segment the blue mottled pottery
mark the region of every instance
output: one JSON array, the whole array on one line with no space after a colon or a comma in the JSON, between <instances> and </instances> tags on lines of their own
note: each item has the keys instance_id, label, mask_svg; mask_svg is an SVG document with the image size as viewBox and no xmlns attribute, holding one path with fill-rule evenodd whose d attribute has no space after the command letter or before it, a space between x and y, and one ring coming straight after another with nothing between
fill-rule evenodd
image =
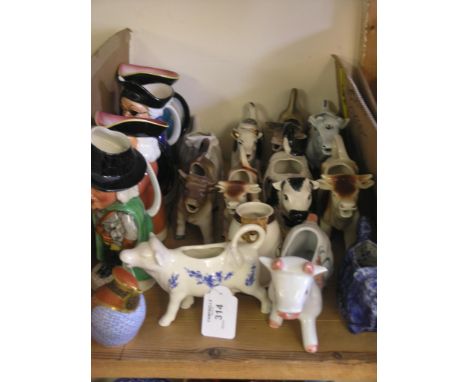
<instances>
[{"instance_id":1,"label":"blue mottled pottery","mask_svg":"<svg viewBox=\"0 0 468 382\"><path fill-rule=\"evenodd\" d=\"M146 313L146 306L144 296L140 294L138 307L135 311L126 313L117 311L105 306L97 306L92 309L92 314L91 319L92 329L91 333L94 340L104 346L110 347L123 345L129 342L135 337L143 323Z\"/></svg>"},{"instance_id":2,"label":"blue mottled pottery","mask_svg":"<svg viewBox=\"0 0 468 382\"><path fill-rule=\"evenodd\" d=\"M91 333L94 340L102 345L110 347L124 345L130 341L135 337L144 321L146 313L146 306L144 297L138 287L138 282L132 274L122 267L115 267L112 272L113 280L109 283L98 288L93 296L91 321L92 329Z\"/></svg>"},{"instance_id":3,"label":"blue mottled pottery","mask_svg":"<svg viewBox=\"0 0 468 382\"><path fill-rule=\"evenodd\" d=\"M371 226L365 217L361 217L358 226L358 240L356 244L347 251L339 276L338 295L339 308L347 323L348 329L353 333L357 333L377 330L377 248L376 243L371 240Z\"/></svg>"}]
</instances>

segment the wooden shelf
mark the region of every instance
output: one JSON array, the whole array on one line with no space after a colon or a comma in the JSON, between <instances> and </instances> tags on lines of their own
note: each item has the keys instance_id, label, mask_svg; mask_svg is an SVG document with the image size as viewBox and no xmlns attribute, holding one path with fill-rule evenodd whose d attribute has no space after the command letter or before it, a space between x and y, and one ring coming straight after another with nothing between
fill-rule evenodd
<instances>
[{"instance_id":1,"label":"wooden shelf","mask_svg":"<svg viewBox=\"0 0 468 382\"><path fill-rule=\"evenodd\" d=\"M137 337L125 346L114 348L106 348L92 341L92 377L139 377L225 379L345 380L376 381L376 333L350 334L339 314L336 303L336 273L324 291L324 307L317 323L320 350L314 354L306 353L302 347L300 325L297 320L287 321L278 329L269 328L267 321L268 316L261 313L258 301L250 296L237 294L239 301L237 332L235 340L225 340L201 336L201 321L202 299L196 299L194 306L187 310L180 310L174 323L167 327L160 327L157 322L167 307L168 295L157 286L146 292L147 314L145 321ZM195 244L195 240L174 241L169 238L165 245L172 247ZM335 256L338 263L343 252L340 240L332 240Z\"/></svg>"}]
</instances>

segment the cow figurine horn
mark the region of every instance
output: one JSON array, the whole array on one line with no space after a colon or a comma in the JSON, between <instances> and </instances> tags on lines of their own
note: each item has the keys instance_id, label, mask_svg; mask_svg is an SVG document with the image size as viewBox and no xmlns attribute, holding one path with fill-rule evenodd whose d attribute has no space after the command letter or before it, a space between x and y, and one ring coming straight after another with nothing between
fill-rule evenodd
<instances>
[{"instance_id":1,"label":"cow figurine horn","mask_svg":"<svg viewBox=\"0 0 468 382\"><path fill-rule=\"evenodd\" d=\"M271 267L273 271L274 270L282 270L284 266L284 264L282 260L280 259L278 259L273 262Z\"/></svg>"},{"instance_id":2,"label":"cow figurine horn","mask_svg":"<svg viewBox=\"0 0 468 382\"><path fill-rule=\"evenodd\" d=\"M305 262L303 266L303 271L308 274L313 274L314 272L314 266L312 262Z\"/></svg>"}]
</instances>

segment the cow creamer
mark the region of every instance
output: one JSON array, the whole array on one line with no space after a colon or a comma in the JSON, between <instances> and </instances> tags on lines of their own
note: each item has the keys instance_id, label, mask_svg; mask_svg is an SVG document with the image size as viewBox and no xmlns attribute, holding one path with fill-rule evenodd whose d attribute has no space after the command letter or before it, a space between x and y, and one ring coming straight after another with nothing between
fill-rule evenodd
<instances>
[{"instance_id":1,"label":"cow creamer","mask_svg":"<svg viewBox=\"0 0 468 382\"><path fill-rule=\"evenodd\" d=\"M233 293L240 292L251 295L260 300L262 313L270 313L271 304L265 289L260 286L258 279L259 265L258 250L265 240L265 231L258 225L250 224L241 227L231 242L204 245L186 246L175 249L168 249L154 235L147 241L130 250L122 251L120 257L123 263L131 267L138 267L143 269L156 280L163 290L169 293L169 300L167 311L159 321L160 326L169 326L175 318L179 308L187 309L194 303L194 297L202 297L214 287L221 285L228 287ZM253 243L240 243L241 236L253 231L257 233L258 239Z\"/></svg>"},{"instance_id":2,"label":"cow creamer","mask_svg":"<svg viewBox=\"0 0 468 382\"><path fill-rule=\"evenodd\" d=\"M269 320L270 327L275 328L279 328L282 324L284 319L290 320L297 319L301 322L302 337L304 349L308 352L315 353L318 349L318 341L316 329L316 318L321 313L322 307L322 298L321 291L314 279L314 277L327 272L327 268L315 264L302 258L293 256L279 258L275 260L267 257L260 257L260 260L271 273L271 281L268 294L272 302L272 308Z\"/></svg>"}]
</instances>

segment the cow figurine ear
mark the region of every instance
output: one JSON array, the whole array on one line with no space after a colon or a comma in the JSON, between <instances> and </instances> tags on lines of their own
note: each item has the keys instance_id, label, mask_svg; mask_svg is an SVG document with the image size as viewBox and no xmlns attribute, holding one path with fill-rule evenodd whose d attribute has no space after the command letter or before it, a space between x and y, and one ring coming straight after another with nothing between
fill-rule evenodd
<instances>
[{"instance_id":1,"label":"cow figurine ear","mask_svg":"<svg viewBox=\"0 0 468 382\"><path fill-rule=\"evenodd\" d=\"M364 189L370 188L370 187L374 185L375 182L372 179L373 175L371 174L365 174L361 175L358 175L359 187L359 188Z\"/></svg>"},{"instance_id":2,"label":"cow figurine ear","mask_svg":"<svg viewBox=\"0 0 468 382\"><path fill-rule=\"evenodd\" d=\"M178 170L178 171L180 175L182 178L183 179L185 180L187 176L187 174L181 169Z\"/></svg>"},{"instance_id":3,"label":"cow figurine ear","mask_svg":"<svg viewBox=\"0 0 468 382\"><path fill-rule=\"evenodd\" d=\"M316 276L322 274L326 272L328 272L328 268L325 267L320 265L314 264L313 267L313 276Z\"/></svg>"},{"instance_id":4,"label":"cow figurine ear","mask_svg":"<svg viewBox=\"0 0 468 382\"><path fill-rule=\"evenodd\" d=\"M323 174L321 175L322 179L318 179L317 181L319 185L319 188L323 190L333 190L333 179L332 177L328 175Z\"/></svg>"},{"instance_id":5,"label":"cow figurine ear","mask_svg":"<svg viewBox=\"0 0 468 382\"><path fill-rule=\"evenodd\" d=\"M317 181L310 179L309 180L313 190L316 190L320 188L320 183Z\"/></svg>"},{"instance_id":6,"label":"cow figurine ear","mask_svg":"<svg viewBox=\"0 0 468 382\"><path fill-rule=\"evenodd\" d=\"M240 134L236 129L233 129L231 133L232 137L237 140L239 138Z\"/></svg>"},{"instance_id":7,"label":"cow figurine ear","mask_svg":"<svg viewBox=\"0 0 468 382\"><path fill-rule=\"evenodd\" d=\"M246 185L246 192L252 194L256 194L260 192L261 192L261 188L257 183L251 184L250 183Z\"/></svg>"},{"instance_id":8,"label":"cow figurine ear","mask_svg":"<svg viewBox=\"0 0 468 382\"><path fill-rule=\"evenodd\" d=\"M339 117L340 122L339 120L339 129L341 129L345 128L348 124L350 120L349 118L344 119L340 118Z\"/></svg>"},{"instance_id":9,"label":"cow figurine ear","mask_svg":"<svg viewBox=\"0 0 468 382\"><path fill-rule=\"evenodd\" d=\"M219 181L215 186L218 190L220 193L224 193L226 191L227 187L227 182L225 181Z\"/></svg>"},{"instance_id":10,"label":"cow figurine ear","mask_svg":"<svg viewBox=\"0 0 468 382\"><path fill-rule=\"evenodd\" d=\"M283 181L280 181L272 183L273 188L279 191L281 191L281 189Z\"/></svg>"}]
</instances>

